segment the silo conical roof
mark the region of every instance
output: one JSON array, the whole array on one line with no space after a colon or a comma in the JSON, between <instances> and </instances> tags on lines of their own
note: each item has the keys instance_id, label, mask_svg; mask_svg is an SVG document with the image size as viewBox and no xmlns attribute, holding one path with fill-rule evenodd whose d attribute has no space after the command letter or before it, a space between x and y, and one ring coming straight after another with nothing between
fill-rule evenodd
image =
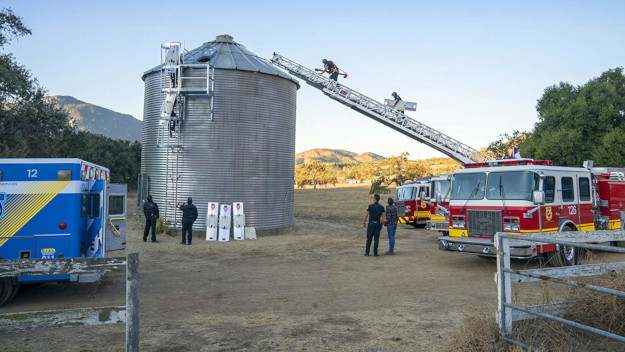
<instances>
[{"instance_id":1,"label":"silo conical roof","mask_svg":"<svg viewBox=\"0 0 625 352\"><path fill-rule=\"evenodd\" d=\"M216 36L215 40L207 42L196 48L188 51L183 54L183 61L185 64L204 63L208 63L213 67L217 69L222 69L237 70L262 73L277 76L291 80L297 84L298 88L300 87L299 82L291 76L277 68L265 59L246 49L245 46L234 41L232 36L226 34ZM144 72L142 79L149 73L160 70L160 65L150 70Z\"/></svg>"}]
</instances>

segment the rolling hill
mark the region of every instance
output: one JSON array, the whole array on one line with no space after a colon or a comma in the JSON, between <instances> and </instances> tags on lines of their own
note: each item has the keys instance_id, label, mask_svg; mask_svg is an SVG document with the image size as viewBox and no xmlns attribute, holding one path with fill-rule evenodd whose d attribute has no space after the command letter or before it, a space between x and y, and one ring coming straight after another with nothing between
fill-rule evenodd
<instances>
[{"instance_id":1,"label":"rolling hill","mask_svg":"<svg viewBox=\"0 0 625 352\"><path fill-rule=\"evenodd\" d=\"M87 131L94 133L103 135L110 138L141 142L142 125L142 121L128 114L124 114L117 112L92 104L87 103L70 96L62 96L58 95L45 98L47 101L51 102L69 114L70 124L80 130Z\"/></svg>"},{"instance_id":2,"label":"rolling hill","mask_svg":"<svg viewBox=\"0 0 625 352\"><path fill-rule=\"evenodd\" d=\"M296 154L295 161L296 165L318 161L325 163L356 164L386 159L385 157L369 152L361 154L339 149L325 149L318 148Z\"/></svg>"}]
</instances>

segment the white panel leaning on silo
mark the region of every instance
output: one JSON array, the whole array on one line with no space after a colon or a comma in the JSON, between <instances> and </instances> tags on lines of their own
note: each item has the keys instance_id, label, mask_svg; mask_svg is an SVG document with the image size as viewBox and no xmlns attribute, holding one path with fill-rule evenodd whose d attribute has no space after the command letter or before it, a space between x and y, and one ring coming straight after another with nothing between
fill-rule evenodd
<instances>
[{"instance_id":1,"label":"white panel leaning on silo","mask_svg":"<svg viewBox=\"0 0 625 352\"><path fill-rule=\"evenodd\" d=\"M219 242L226 242L230 240L230 233L232 217L232 210L230 204L222 204L220 208L219 223L219 231L218 238Z\"/></svg>"},{"instance_id":2,"label":"white panel leaning on silo","mask_svg":"<svg viewBox=\"0 0 625 352\"><path fill-rule=\"evenodd\" d=\"M216 241L218 234L218 227L219 207L219 203L210 202L208 205L207 221L206 240L209 241Z\"/></svg>"},{"instance_id":3,"label":"white panel leaning on silo","mask_svg":"<svg viewBox=\"0 0 625 352\"><path fill-rule=\"evenodd\" d=\"M234 224L233 232L233 236L234 240L244 240L244 236L245 218L243 203L241 202L234 202L233 205L233 226Z\"/></svg>"},{"instance_id":4,"label":"white panel leaning on silo","mask_svg":"<svg viewBox=\"0 0 625 352\"><path fill-rule=\"evenodd\" d=\"M245 239L255 239L257 238L256 233L256 231L254 227L245 227L244 231L244 235Z\"/></svg>"}]
</instances>

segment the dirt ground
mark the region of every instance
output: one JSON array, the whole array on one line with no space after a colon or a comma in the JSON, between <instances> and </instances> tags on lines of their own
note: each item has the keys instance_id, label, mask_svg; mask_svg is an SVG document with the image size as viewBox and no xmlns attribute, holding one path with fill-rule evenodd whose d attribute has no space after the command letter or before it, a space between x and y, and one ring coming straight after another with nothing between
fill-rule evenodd
<instances>
[{"instance_id":1,"label":"dirt ground","mask_svg":"<svg viewBox=\"0 0 625 352\"><path fill-rule=\"evenodd\" d=\"M140 252L141 349L147 351L445 351L462 315L470 310L481 309L494 318L496 287L493 281L495 262L469 255L438 251L437 234L423 229L400 227L397 232L396 256L363 257L365 232L361 225L363 212L368 202L367 185L347 188L310 189L296 190L296 230L287 234L226 243L207 242L197 235L192 246L180 246L180 237L159 236L160 244L142 243L140 219L131 219L127 250L112 255ZM113 273L92 284L48 284L35 287L23 287L15 299L0 309L5 312L114 305L124 305L125 282L123 273ZM124 351L125 326L119 325L54 329L0 334L1 351ZM381 253L389 248L384 229L379 243ZM485 302L492 306L484 309Z\"/></svg>"}]
</instances>

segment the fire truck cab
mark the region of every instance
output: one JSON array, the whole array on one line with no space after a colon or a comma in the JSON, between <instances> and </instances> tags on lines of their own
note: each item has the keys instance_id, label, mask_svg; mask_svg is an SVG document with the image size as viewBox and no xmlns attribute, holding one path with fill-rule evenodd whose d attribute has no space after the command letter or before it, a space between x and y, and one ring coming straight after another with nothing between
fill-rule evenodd
<instances>
[{"instance_id":1,"label":"fire truck cab","mask_svg":"<svg viewBox=\"0 0 625 352\"><path fill-rule=\"evenodd\" d=\"M449 200L451 180L451 175L443 174L431 178L431 187L430 218L427 222L427 229L441 232L443 236L449 236Z\"/></svg>"},{"instance_id":2,"label":"fire truck cab","mask_svg":"<svg viewBox=\"0 0 625 352\"><path fill-rule=\"evenodd\" d=\"M424 177L411 182L407 182L396 188L396 195L395 199L398 210L399 223L411 225L415 227L426 224L429 219L430 209L430 187L431 189L430 177Z\"/></svg>"},{"instance_id":3,"label":"fire truck cab","mask_svg":"<svg viewBox=\"0 0 625 352\"><path fill-rule=\"evenodd\" d=\"M625 179L622 168L593 168L591 161L585 162L583 167L554 167L551 161L537 161L530 159L512 159L508 160L497 160L486 163L469 164L453 173L449 206L449 237L439 237L439 249L490 256L497 254L492 243L496 232L522 233L527 232L584 231L599 229L620 229L620 212L625 210ZM511 248L511 257L516 258L529 258L545 255L553 266L576 265L577 255L575 247L557 246L553 244L538 244L517 240Z\"/></svg>"}]
</instances>

